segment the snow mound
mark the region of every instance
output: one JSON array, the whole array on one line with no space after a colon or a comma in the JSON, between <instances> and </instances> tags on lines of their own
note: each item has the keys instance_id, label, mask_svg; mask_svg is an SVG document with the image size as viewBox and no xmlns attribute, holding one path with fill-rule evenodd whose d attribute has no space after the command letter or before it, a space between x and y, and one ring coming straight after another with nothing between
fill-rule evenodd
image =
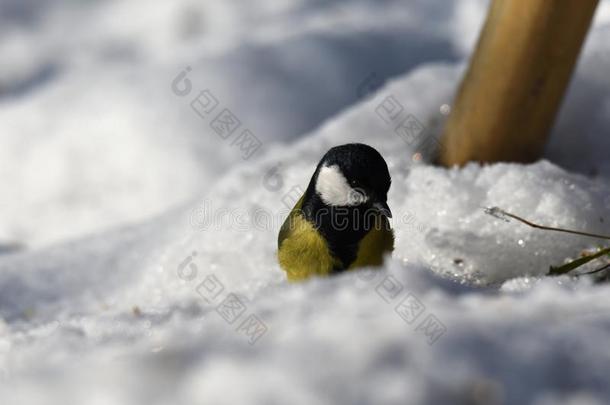
<instances>
[{"instance_id":1,"label":"snow mound","mask_svg":"<svg viewBox=\"0 0 610 405\"><path fill-rule=\"evenodd\" d=\"M610 327L603 315L610 307L607 286L594 286L586 279L540 278L550 266L594 244L586 239L546 233L484 215L483 206L496 205L550 225L602 231L610 210L610 184L602 177L594 179L567 172L546 160L532 165L504 164L445 170L418 161L419 142L410 145L382 119L391 95L426 127L422 140L432 137L443 117L438 107L446 103L461 68L438 64L424 67L394 82L291 147L272 145L261 159L234 168L201 198L152 222L32 254L17 255L5 259L0 266L0 310L5 320L2 345L7 385L0 389L0 396L29 403L61 401L131 403L191 403L203 400L220 404L249 403L431 403L460 401L475 403L553 402L564 393L573 401L602 402L610 393L604 381L610 358L596 348L606 342ZM396 250L382 271L361 271L289 286L275 260L276 235L295 187L305 187L317 160L330 145L353 141L370 143L386 156L394 182L388 200L395 214Z\"/></svg>"},{"instance_id":2,"label":"snow mound","mask_svg":"<svg viewBox=\"0 0 610 405\"><path fill-rule=\"evenodd\" d=\"M446 169L429 165L429 159L440 145L438 135L465 64L450 62L467 53L486 2L471 0L452 3L423 1L403 2L315 2L309 8L303 1L262 2L254 8L247 1L153 4L147 18L123 24L109 17L139 9L144 2L86 2L77 12L106 15L90 32L84 23L75 28L74 42L58 42L57 29L75 17L63 14L60 0L45 5L57 13L24 47L36 50L38 38L57 52L23 52L49 59L60 73L34 86L18 86L0 96L0 129L3 133L0 176L9 197L26 196L25 200L2 199L0 238L25 240L39 249L0 255L0 402L10 404L190 404L197 403L234 404L560 403L607 404L610 353L602 349L610 337L610 287L584 278L544 277L550 267L604 242L598 240L546 232L486 215L483 208L493 205L540 223L607 234L610 217L610 167L608 163L610 112L608 2L604 2L543 160L531 165L503 164ZM277 231L322 156L332 145L360 141L376 147L388 162L393 181L389 196L397 247L380 271L367 269L289 285L275 259ZM188 104L171 91L171 81L187 66L192 66L192 84L197 91L212 83L215 92L265 143L257 157L244 161L235 148L210 132L200 136L201 123ZM406 31L430 45L431 52L398 56ZM2 2L27 22L41 18L34 0L19 2ZM14 58L2 69L28 77L43 62ZM155 65L150 74L139 74L115 58ZM97 35L111 25L111 36L132 38L131 48L116 50L116 39ZM181 35L201 37L197 14L208 21L209 39L183 41ZM358 32L365 20L382 33L371 42L362 41L372 32ZM188 32L175 36L182 17L191 22ZM59 239L98 230L89 236L51 245ZM372 64L353 68L354 61L368 58ZM242 89L251 87L253 96L246 101ZM155 52L167 43L174 53ZM145 33L159 26L154 37ZM88 211L99 202L100 212ZM3 24L1 30L20 30Z\"/></svg>"}]
</instances>

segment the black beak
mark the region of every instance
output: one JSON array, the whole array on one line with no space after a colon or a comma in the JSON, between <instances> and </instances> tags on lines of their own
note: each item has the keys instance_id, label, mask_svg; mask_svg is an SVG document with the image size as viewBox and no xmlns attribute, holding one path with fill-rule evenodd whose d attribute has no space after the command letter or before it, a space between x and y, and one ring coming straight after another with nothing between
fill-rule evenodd
<instances>
[{"instance_id":1,"label":"black beak","mask_svg":"<svg viewBox=\"0 0 610 405\"><path fill-rule=\"evenodd\" d=\"M378 210L381 214L389 218L392 218L392 214L390 209L386 201L378 201L373 204L373 207Z\"/></svg>"}]
</instances>

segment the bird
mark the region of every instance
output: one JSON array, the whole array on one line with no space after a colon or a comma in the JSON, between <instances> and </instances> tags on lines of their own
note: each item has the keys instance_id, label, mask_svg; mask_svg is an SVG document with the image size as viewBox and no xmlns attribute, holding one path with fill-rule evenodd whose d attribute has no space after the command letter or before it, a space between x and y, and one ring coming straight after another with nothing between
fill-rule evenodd
<instances>
[{"instance_id":1,"label":"bird","mask_svg":"<svg viewBox=\"0 0 610 405\"><path fill-rule=\"evenodd\" d=\"M278 237L278 260L289 281L301 281L314 276L324 277L366 266L382 266L385 254L394 250L394 233L389 220L393 216L387 202L387 195L391 185L391 178L386 162L380 153L372 147L361 143L351 143L333 147L320 160L305 191L288 215L280 229Z\"/></svg>"}]
</instances>

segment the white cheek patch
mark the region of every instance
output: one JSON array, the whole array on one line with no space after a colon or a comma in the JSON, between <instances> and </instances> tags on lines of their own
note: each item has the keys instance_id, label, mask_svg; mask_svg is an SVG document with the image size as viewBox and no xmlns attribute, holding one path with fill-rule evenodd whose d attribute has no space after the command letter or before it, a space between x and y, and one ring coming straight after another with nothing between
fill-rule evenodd
<instances>
[{"instance_id":1,"label":"white cheek patch","mask_svg":"<svg viewBox=\"0 0 610 405\"><path fill-rule=\"evenodd\" d=\"M331 166L324 166L320 169L316 183L316 191L325 204L332 206L353 206L361 204L367 201L367 197L361 192L350 187L345 177L337 165Z\"/></svg>"}]
</instances>

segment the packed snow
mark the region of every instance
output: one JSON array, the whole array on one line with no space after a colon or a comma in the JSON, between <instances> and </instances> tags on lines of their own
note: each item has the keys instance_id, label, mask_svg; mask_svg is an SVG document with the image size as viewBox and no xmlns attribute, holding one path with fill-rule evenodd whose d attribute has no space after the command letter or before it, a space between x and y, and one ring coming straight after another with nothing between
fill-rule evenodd
<instances>
[{"instance_id":1,"label":"packed snow","mask_svg":"<svg viewBox=\"0 0 610 405\"><path fill-rule=\"evenodd\" d=\"M610 79L610 1L603 0L543 159L533 164L498 164L446 169L427 163L440 144L438 135L485 14L487 2L475 0L445 1L188 1L158 2L5 0L0 2L0 163L0 404L402 404L409 403L524 404L604 404L609 402L610 287L586 277L545 277L550 268L608 241L538 230L486 214L484 208L495 206L545 225L610 235ZM393 180L389 196L397 247L381 270L362 270L290 285L275 260L277 232L298 192L305 188L320 157L333 145L361 141L377 148L387 160ZM234 135L217 134L211 121L227 108L242 124ZM234 140L245 128L261 142L253 152ZM422 129L414 136L400 127L404 119ZM203 101L216 100L214 114L202 114Z\"/></svg>"}]
</instances>

